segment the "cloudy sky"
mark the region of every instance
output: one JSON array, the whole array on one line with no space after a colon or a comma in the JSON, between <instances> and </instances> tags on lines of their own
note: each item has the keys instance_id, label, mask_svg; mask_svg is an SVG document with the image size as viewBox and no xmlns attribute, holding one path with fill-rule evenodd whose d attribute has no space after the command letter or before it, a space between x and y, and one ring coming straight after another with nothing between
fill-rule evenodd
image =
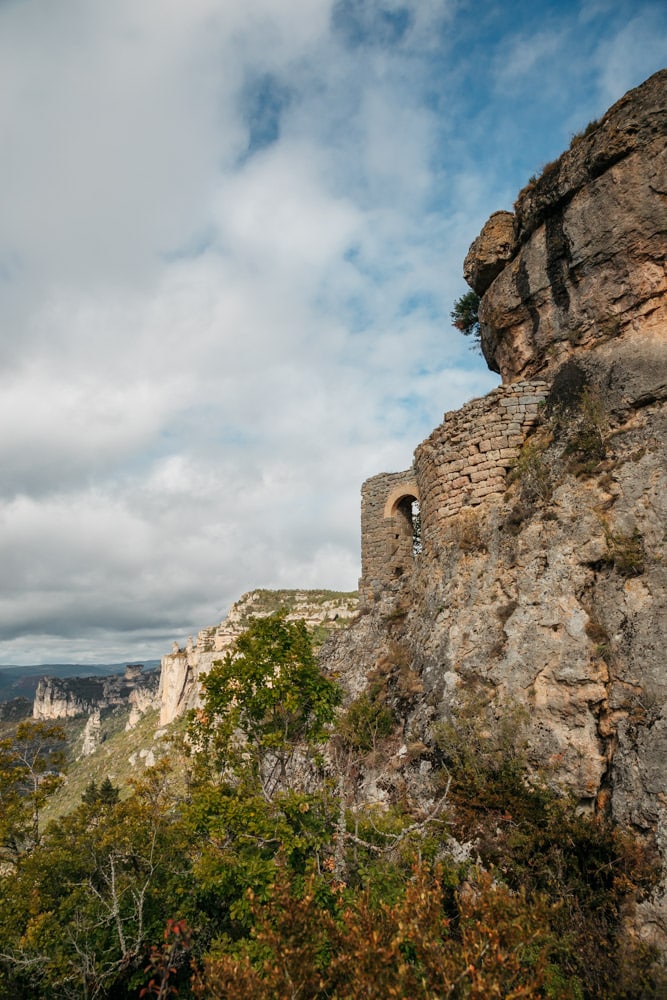
<instances>
[{"instance_id":1,"label":"cloudy sky","mask_svg":"<svg viewBox=\"0 0 667 1000\"><path fill-rule=\"evenodd\" d=\"M3 380L0 402L0 663L93 662L158 657L205 625L217 622L244 591L257 587L355 588L359 571L359 488L367 476L409 467L416 446L449 410L497 384L448 320L453 300L466 290L460 272L468 246L492 210L510 208L521 185L567 146L570 136L667 61L667 7L658 0L178 0L0 0L0 346Z\"/></svg>"}]
</instances>

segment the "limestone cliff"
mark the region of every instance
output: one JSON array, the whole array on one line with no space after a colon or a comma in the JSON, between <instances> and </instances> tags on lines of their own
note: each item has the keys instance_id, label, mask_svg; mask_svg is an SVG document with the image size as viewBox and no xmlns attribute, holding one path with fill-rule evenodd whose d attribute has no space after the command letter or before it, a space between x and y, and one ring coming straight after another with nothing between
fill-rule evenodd
<instances>
[{"instance_id":1,"label":"limestone cliff","mask_svg":"<svg viewBox=\"0 0 667 1000\"><path fill-rule=\"evenodd\" d=\"M664 143L667 126L667 70L663 70L629 93L573 141L569 150L520 192L514 213L496 213L488 222L466 258L464 272L472 287L483 297L480 312L483 351L490 367L508 381L554 371L569 355L641 330L648 351L651 337L660 342L667 320L667 150Z\"/></svg>"},{"instance_id":2,"label":"limestone cliff","mask_svg":"<svg viewBox=\"0 0 667 1000\"><path fill-rule=\"evenodd\" d=\"M207 627L199 632L195 641L190 637L185 647L179 647L176 642L171 653L162 658L159 690L160 712L160 725L166 725L189 709L199 705L201 679L232 645L237 637L247 626L250 618L266 616L280 609L285 610L289 620L303 619L320 641L332 629L350 621L357 615L357 595L353 593L341 593L326 591L255 590L244 595L231 608L223 622L216 626Z\"/></svg>"},{"instance_id":3,"label":"limestone cliff","mask_svg":"<svg viewBox=\"0 0 667 1000\"><path fill-rule=\"evenodd\" d=\"M520 195L514 213L496 213L471 248L464 271L481 298L482 343L489 365L503 375L503 386L446 418L416 450L411 470L375 476L362 487L361 615L350 628L332 636L322 651L322 664L345 678L352 695L381 677L402 731L395 769L381 777L385 795L428 768L434 725L463 703L483 704L497 718L512 704L525 707L529 761L575 793L584 809L604 810L657 842L667 868L667 413L667 278L664 270L667 221L667 71L628 94ZM667 950L667 896L664 887L637 915L641 933Z\"/></svg>"},{"instance_id":4,"label":"limestone cliff","mask_svg":"<svg viewBox=\"0 0 667 1000\"><path fill-rule=\"evenodd\" d=\"M93 714L120 706L131 706L131 720L136 722L139 716L149 708L155 707L158 687L158 676L156 671L143 671L142 664L127 665L123 674L100 677L75 677L71 678L43 677L38 684L33 703L32 714L35 719L46 720L64 719Z\"/></svg>"}]
</instances>

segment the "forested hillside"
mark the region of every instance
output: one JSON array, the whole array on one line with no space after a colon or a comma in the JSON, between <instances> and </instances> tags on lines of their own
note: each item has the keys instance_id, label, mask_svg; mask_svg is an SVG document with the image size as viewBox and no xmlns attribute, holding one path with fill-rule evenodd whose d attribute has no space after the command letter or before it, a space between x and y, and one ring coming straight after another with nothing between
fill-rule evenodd
<instances>
[{"instance_id":1,"label":"forested hillside","mask_svg":"<svg viewBox=\"0 0 667 1000\"><path fill-rule=\"evenodd\" d=\"M359 798L360 776L380 758L391 758L401 727L381 680L356 699L345 698L337 683L318 669L307 628L276 614L253 622L205 680L204 706L190 720L186 740L174 741L171 753L120 790L108 780L90 783L72 812L42 829L40 810L58 783L63 749L59 727L40 722L23 723L14 739L3 742L0 764L3 860L0 923L2 936L0 996L10 999L192 996L228 998L337 997L632 997L656 995L659 985L650 950L624 932L625 917L634 897L650 890L658 874L649 849L599 818L580 816L571 801L550 791L544 776L527 774L519 734L525 721L517 711L493 737L479 705L439 728L429 760L431 799L418 802L408 793L381 807Z\"/></svg>"}]
</instances>

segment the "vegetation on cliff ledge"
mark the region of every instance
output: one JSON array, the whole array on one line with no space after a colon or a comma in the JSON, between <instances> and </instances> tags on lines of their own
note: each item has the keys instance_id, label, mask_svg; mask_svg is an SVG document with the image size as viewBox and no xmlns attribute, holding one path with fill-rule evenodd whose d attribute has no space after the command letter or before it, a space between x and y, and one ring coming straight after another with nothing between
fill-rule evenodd
<instances>
[{"instance_id":1,"label":"vegetation on cliff ledge","mask_svg":"<svg viewBox=\"0 0 667 1000\"><path fill-rule=\"evenodd\" d=\"M472 336L475 342L475 347L479 346L480 334L480 326L478 312L481 298L472 290L467 292L455 301L453 309L450 314L453 326L466 336Z\"/></svg>"}]
</instances>

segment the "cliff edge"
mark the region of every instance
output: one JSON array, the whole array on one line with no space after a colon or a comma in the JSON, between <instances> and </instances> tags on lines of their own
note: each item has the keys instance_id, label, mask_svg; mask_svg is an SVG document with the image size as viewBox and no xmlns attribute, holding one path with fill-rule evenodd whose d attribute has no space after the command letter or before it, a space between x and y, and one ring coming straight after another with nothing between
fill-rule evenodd
<instances>
[{"instance_id":1,"label":"cliff edge","mask_svg":"<svg viewBox=\"0 0 667 1000\"><path fill-rule=\"evenodd\" d=\"M651 354L653 340L660 340L667 318L667 152L664 139L667 126L667 70L663 70L623 97L597 122L592 122L559 159L546 166L541 176L532 180L519 194L514 212L495 213L472 245L464 265L464 274L471 287L482 297L480 311L483 353L491 369L501 374L504 382L552 372L569 357L618 338L642 336L646 353Z\"/></svg>"},{"instance_id":2,"label":"cliff edge","mask_svg":"<svg viewBox=\"0 0 667 1000\"><path fill-rule=\"evenodd\" d=\"M625 96L520 194L513 213L496 213L473 244L465 264L466 277L481 297L480 315L484 353L491 368L502 373L503 386L451 414L417 447L411 469L375 476L362 487L362 568L359 621L329 639L322 652L323 665L344 678L352 695L377 689L378 679L400 731L392 767L366 779L368 793L388 800L406 785L425 787L438 724L476 705L490 724L519 709L525 719L516 742L525 741L530 766L576 796L582 810L607 814L657 845L667 872L667 498L667 277L665 270L667 215L667 73L662 71ZM667 953L667 881L639 907L634 919L640 934Z\"/></svg>"}]
</instances>

